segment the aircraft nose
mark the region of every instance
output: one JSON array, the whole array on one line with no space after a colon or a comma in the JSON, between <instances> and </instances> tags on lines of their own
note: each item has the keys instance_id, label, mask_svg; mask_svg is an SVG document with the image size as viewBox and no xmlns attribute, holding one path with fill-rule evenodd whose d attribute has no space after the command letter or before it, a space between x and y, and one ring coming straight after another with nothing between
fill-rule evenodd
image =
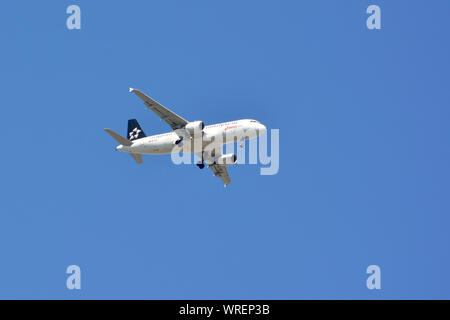
<instances>
[{"instance_id":1,"label":"aircraft nose","mask_svg":"<svg viewBox=\"0 0 450 320\"><path fill-rule=\"evenodd\" d=\"M265 125L261 124L260 123L259 128L260 134L263 134L267 132L267 129Z\"/></svg>"}]
</instances>

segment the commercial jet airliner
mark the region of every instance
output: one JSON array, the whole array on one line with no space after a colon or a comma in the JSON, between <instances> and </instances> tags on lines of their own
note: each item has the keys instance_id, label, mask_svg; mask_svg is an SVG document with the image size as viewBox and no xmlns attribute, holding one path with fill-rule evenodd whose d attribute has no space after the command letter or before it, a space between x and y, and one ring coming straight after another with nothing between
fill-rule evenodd
<instances>
[{"instance_id":1,"label":"commercial jet airliner","mask_svg":"<svg viewBox=\"0 0 450 320\"><path fill-rule=\"evenodd\" d=\"M137 121L133 119L128 120L127 138L123 137L110 129L103 129L121 144L115 148L119 151L128 152L138 164L142 164L142 154L169 154L173 152L187 152L196 154L202 160L196 164L201 169L205 168L205 163L211 168L215 176L220 178L226 186L231 183L227 167L236 163L237 157L234 153L222 154L221 150L224 144L239 141L242 147L243 141L254 138L266 132L266 127L256 120L246 119L227 122L205 126L202 121L195 121L189 122L160 104L137 89L130 88L130 92L134 93L143 100L145 105L162 119L172 128L172 132L155 135L147 137Z\"/></svg>"}]
</instances>

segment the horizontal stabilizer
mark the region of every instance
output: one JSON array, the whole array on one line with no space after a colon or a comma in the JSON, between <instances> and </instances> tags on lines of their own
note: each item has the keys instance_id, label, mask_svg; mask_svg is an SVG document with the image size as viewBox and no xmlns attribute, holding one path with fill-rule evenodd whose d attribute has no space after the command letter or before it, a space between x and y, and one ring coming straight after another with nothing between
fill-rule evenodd
<instances>
[{"instance_id":1,"label":"horizontal stabilizer","mask_svg":"<svg viewBox=\"0 0 450 320\"><path fill-rule=\"evenodd\" d=\"M142 164L143 161L142 156L143 155L139 154L130 153L130 154L138 164Z\"/></svg>"},{"instance_id":2,"label":"horizontal stabilizer","mask_svg":"<svg viewBox=\"0 0 450 320\"><path fill-rule=\"evenodd\" d=\"M132 144L133 143L129 140L121 136L115 132L107 128L104 129L104 130L117 141L121 144L125 146L131 146Z\"/></svg>"}]
</instances>

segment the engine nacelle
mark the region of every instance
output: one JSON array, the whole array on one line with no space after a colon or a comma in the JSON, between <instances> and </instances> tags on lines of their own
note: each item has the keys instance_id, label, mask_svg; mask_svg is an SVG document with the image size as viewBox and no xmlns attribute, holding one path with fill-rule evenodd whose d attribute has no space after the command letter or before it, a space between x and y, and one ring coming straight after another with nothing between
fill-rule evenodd
<instances>
[{"instance_id":1,"label":"engine nacelle","mask_svg":"<svg viewBox=\"0 0 450 320\"><path fill-rule=\"evenodd\" d=\"M231 153L229 154L225 154L219 157L216 161L217 164L226 165L226 166L230 166L235 164L237 160L237 156L235 154Z\"/></svg>"},{"instance_id":2,"label":"engine nacelle","mask_svg":"<svg viewBox=\"0 0 450 320\"><path fill-rule=\"evenodd\" d=\"M190 134L194 134L194 132L200 132L203 130L205 126L204 122L200 121L192 121L194 122L189 122L185 127L185 128Z\"/></svg>"}]
</instances>

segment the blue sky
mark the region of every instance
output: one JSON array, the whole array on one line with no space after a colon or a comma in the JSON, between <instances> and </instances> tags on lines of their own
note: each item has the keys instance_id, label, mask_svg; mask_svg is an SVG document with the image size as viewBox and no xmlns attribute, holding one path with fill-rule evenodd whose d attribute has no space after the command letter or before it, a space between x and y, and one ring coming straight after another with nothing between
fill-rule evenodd
<instances>
[{"instance_id":1,"label":"blue sky","mask_svg":"<svg viewBox=\"0 0 450 320\"><path fill-rule=\"evenodd\" d=\"M124 299L337 299L450 298L450 217L449 85L450 78L449 1L359 1L72 1L4 1L0 14L1 56L0 62L2 155L1 159L0 246L0 298ZM170 130L127 89L131 86L139 88L185 118L209 124L243 118L256 118L270 129L280 129L280 172L273 176L260 176L260 165L243 165L230 168L232 183L227 189L207 170L171 164L170 156L144 156L144 164L138 167L128 155L115 152L116 143L103 130L106 126L125 135L127 119L137 117L147 135ZM382 30L371 31L366 28L366 9L372 3L382 7ZM82 290L67 290L65 269L73 263L82 269ZM66 29L66 7L77 3L82 10L82 30ZM381 266L381 291L366 289L366 267L373 264Z\"/></svg>"}]
</instances>

